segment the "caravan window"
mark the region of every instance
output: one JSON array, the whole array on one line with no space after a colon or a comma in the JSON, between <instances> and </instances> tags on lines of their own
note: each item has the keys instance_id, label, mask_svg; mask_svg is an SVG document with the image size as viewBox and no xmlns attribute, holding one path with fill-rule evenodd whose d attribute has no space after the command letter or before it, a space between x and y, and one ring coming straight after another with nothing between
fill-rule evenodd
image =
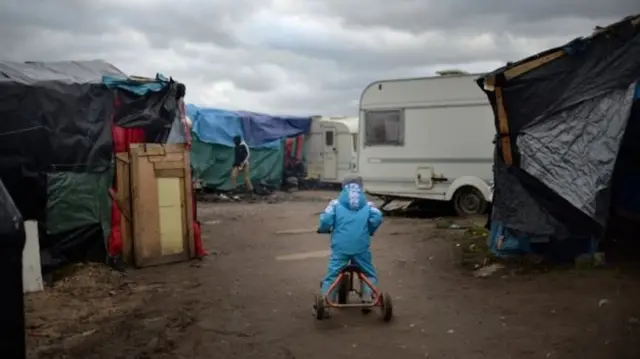
<instances>
[{"instance_id":1,"label":"caravan window","mask_svg":"<svg viewBox=\"0 0 640 359\"><path fill-rule=\"evenodd\" d=\"M334 146L334 132L332 131L326 131L325 134L325 146Z\"/></svg>"},{"instance_id":2,"label":"caravan window","mask_svg":"<svg viewBox=\"0 0 640 359\"><path fill-rule=\"evenodd\" d=\"M354 152L357 152L358 140L358 135L359 134L355 133L353 135L352 133L353 140L352 138L353 144L353 148Z\"/></svg>"},{"instance_id":3,"label":"caravan window","mask_svg":"<svg viewBox=\"0 0 640 359\"><path fill-rule=\"evenodd\" d=\"M379 111L367 111L365 114L365 146L387 145L390 146L404 146L404 118L402 110L381 110Z\"/></svg>"}]
</instances>

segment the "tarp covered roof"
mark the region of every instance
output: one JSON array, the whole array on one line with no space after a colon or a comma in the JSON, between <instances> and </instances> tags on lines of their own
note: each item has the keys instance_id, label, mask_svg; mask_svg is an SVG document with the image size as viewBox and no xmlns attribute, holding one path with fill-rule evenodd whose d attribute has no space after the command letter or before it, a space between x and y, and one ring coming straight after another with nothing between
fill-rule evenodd
<instances>
[{"instance_id":1,"label":"tarp covered roof","mask_svg":"<svg viewBox=\"0 0 640 359\"><path fill-rule=\"evenodd\" d=\"M46 82L71 83L101 83L103 76L110 76L122 78L128 77L124 73L114 66L102 60L93 60L91 61L40 62L0 62L0 85L3 83L17 83L27 85L38 85L45 86Z\"/></svg>"},{"instance_id":2,"label":"tarp covered roof","mask_svg":"<svg viewBox=\"0 0 640 359\"><path fill-rule=\"evenodd\" d=\"M507 65L479 78L478 83L485 91L494 108L497 135L496 190L494 197L494 218L504 222L505 226L529 233L556 235L561 232L591 234L602 229L609 198L608 189L620 145L632 107L637 82L640 78L640 15L633 15L604 28L599 28L590 36L576 39L566 44Z\"/></svg>"},{"instance_id":3,"label":"tarp covered roof","mask_svg":"<svg viewBox=\"0 0 640 359\"><path fill-rule=\"evenodd\" d=\"M245 111L231 111L213 108L201 107L189 104L186 110L189 117L193 122L193 131L201 142L219 144L227 146L233 146L233 136L241 135L250 147L259 148L272 148L280 146L280 140L286 137L308 133L311 125L311 117L281 116L275 116Z\"/></svg>"}]
</instances>

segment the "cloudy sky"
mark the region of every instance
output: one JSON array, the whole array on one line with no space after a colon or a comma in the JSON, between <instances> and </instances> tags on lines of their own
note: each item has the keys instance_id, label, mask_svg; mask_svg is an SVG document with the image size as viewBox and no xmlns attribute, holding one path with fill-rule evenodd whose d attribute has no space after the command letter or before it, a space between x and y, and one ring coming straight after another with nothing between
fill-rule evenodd
<instances>
[{"instance_id":1,"label":"cloudy sky","mask_svg":"<svg viewBox=\"0 0 640 359\"><path fill-rule=\"evenodd\" d=\"M638 0L544 0L528 1L498 0L110 0L3 0L0 5L0 59L16 61L48 61L104 59L129 74L147 76L160 72L187 84L187 102L221 108L247 110L279 114L300 114L347 115L357 113L357 102L364 87L373 80L417 76L428 76L441 69L456 68L476 72L492 70L507 61L513 61L588 33L597 25L605 25L640 11Z\"/></svg>"}]
</instances>

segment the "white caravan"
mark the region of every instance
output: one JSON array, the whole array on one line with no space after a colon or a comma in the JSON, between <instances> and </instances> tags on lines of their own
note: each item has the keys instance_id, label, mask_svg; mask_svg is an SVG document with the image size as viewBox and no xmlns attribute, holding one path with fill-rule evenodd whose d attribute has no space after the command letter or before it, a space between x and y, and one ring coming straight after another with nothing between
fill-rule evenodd
<instances>
[{"instance_id":1,"label":"white caravan","mask_svg":"<svg viewBox=\"0 0 640 359\"><path fill-rule=\"evenodd\" d=\"M337 117L313 116L310 133L307 140L307 165L308 177L317 179L324 182L333 183L339 183L349 174L353 171L356 166L357 159L356 154L358 131L358 117Z\"/></svg>"},{"instance_id":2,"label":"white caravan","mask_svg":"<svg viewBox=\"0 0 640 359\"><path fill-rule=\"evenodd\" d=\"M378 81L366 87L361 96L357 172L362 176L367 193L384 199L387 203L394 199L420 199L452 201L458 215L470 215L484 212L492 198L492 169L495 131L494 114L486 96L474 81L479 75L464 74L419 78Z\"/></svg>"}]
</instances>

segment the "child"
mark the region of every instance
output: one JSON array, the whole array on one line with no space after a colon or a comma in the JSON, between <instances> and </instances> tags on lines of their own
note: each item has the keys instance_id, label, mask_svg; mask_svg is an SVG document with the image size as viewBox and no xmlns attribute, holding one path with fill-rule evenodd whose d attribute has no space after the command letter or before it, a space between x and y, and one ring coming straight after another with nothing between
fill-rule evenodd
<instances>
[{"instance_id":1,"label":"child","mask_svg":"<svg viewBox=\"0 0 640 359\"><path fill-rule=\"evenodd\" d=\"M377 282L376 270L372 262L372 255L370 251L370 238L382 223L382 214L380 210L374 207L372 203L368 202L363 192L362 180L359 176L344 181L342 190L337 200L332 200L320 216L318 232L331 233L330 247L331 251L327 273L322 282L322 294L326 295L329 289L338 276L341 270L350 263L357 265L374 286ZM366 287L363 297L364 301L372 301L372 291ZM334 290L332 297L336 294Z\"/></svg>"}]
</instances>

